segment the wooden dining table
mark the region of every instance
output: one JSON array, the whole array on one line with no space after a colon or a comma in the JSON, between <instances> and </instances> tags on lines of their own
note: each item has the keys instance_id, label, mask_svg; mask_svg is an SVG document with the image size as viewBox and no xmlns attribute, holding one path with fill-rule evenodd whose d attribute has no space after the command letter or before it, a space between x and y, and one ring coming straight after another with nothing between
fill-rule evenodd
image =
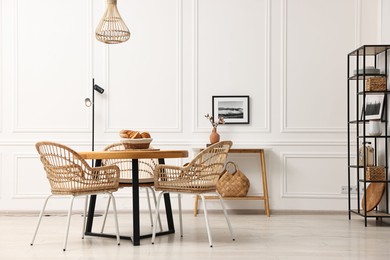
<instances>
[{"instance_id":1,"label":"wooden dining table","mask_svg":"<svg viewBox=\"0 0 390 260\"><path fill-rule=\"evenodd\" d=\"M128 239L132 241L133 245L140 245L140 240L144 238L151 237L151 233L140 235L140 218L139 195L139 175L138 159L158 159L159 164L165 164L165 159L172 158L184 158L188 157L188 151L184 150L170 150L148 149L140 150L142 149L128 149L130 150L114 151L94 151L78 152L82 158L87 160L89 159L96 160L95 166L101 166L101 159L132 159L132 183L133 217L133 236L125 236L121 235L121 239ZM115 238L116 236L112 234L98 233L92 231L93 221L95 212L95 208L97 196L95 195L91 195L89 206L85 235L94 236L111 237ZM165 208L166 212L168 230L159 232L155 235L160 235L171 234L175 232L170 198L168 193L164 195Z\"/></svg>"}]
</instances>

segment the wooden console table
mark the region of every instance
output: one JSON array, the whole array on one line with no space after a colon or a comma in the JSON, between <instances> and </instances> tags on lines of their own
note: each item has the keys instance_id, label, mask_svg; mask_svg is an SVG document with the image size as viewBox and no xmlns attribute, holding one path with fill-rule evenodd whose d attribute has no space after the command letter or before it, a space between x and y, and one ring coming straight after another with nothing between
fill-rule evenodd
<instances>
[{"instance_id":1,"label":"wooden console table","mask_svg":"<svg viewBox=\"0 0 390 260\"><path fill-rule=\"evenodd\" d=\"M231 149L230 148L229 153L255 153L259 154L260 158L261 170L263 186L263 196L251 196L251 195L243 197L223 197L224 200L263 200L264 202L265 208L265 212L268 217L270 216L269 202L268 195L267 179L266 174L266 167L265 160L264 149ZM194 212L194 216L196 216L198 212L198 207L199 195L196 195L195 202ZM206 199L218 199L218 197L216 196L205 196Z\"/></svg>"}]
</instances>

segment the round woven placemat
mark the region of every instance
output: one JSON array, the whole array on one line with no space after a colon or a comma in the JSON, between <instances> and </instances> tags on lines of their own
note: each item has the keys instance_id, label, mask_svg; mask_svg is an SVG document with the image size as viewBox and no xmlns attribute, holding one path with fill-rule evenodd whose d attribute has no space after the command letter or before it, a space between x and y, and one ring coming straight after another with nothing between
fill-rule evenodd
<instances>
[{"instance_id":1,"label":"round woven placemat","mask_svg":"<svg viewBox=\"0 0 390 260\"><path fill-rule=\"evenodd\" d=\"M380 202L385 190L385 183L372 183L367 187L366 192L362 199L362 202L361 202L363 210L366 209L367 212L372 211L379 203ZM365 207L365 196L367 196L367 207Z\"/></svg>"}]
</instances>

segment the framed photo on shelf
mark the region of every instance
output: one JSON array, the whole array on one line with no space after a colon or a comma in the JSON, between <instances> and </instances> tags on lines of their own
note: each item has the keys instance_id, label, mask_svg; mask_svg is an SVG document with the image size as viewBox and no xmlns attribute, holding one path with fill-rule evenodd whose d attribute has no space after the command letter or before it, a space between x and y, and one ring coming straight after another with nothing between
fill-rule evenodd
<instances>
[{"instance_id":1,"label":"framed photo on shelf","mask_svg":"<svg viewBox=\"0 0 390 260\"><path fill-rule=\"evenodd\" d=\"M384 104L385 99L383 94L379 95L366 95L364 114L366 120L380 120L382 119Z\"/></svg>"},{"instance_id":2,"label":"framed photo on shelf","mask_svg":"<svg viewBox=\"0 0 390 260\"><path fill-rule=\"evenodd\" d=\"M224 117L225 124L249 124L249 96L212 96L212 114L214 118Z\"/></svg>"}]
</instances>

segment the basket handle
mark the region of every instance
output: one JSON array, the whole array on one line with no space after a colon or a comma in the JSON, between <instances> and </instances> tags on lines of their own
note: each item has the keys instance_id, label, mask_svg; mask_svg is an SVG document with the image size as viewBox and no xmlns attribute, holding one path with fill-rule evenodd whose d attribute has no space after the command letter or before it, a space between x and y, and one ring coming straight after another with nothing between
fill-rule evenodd
<instances>
[{"instance_id":1,"label":"basket handle","mask_svg":"<svg viewBox=\"0 0 390 260\"><path fill-rule=\"evenodd\" d=\"M233 175L238 171L238 168L237 164L233 163L235 162L229 161L228 161L225 166L225 172L227 172ZM229 172L230 166L234 166L234 172L230 172L230 170Z\"/></svg>"}]
</instances>

